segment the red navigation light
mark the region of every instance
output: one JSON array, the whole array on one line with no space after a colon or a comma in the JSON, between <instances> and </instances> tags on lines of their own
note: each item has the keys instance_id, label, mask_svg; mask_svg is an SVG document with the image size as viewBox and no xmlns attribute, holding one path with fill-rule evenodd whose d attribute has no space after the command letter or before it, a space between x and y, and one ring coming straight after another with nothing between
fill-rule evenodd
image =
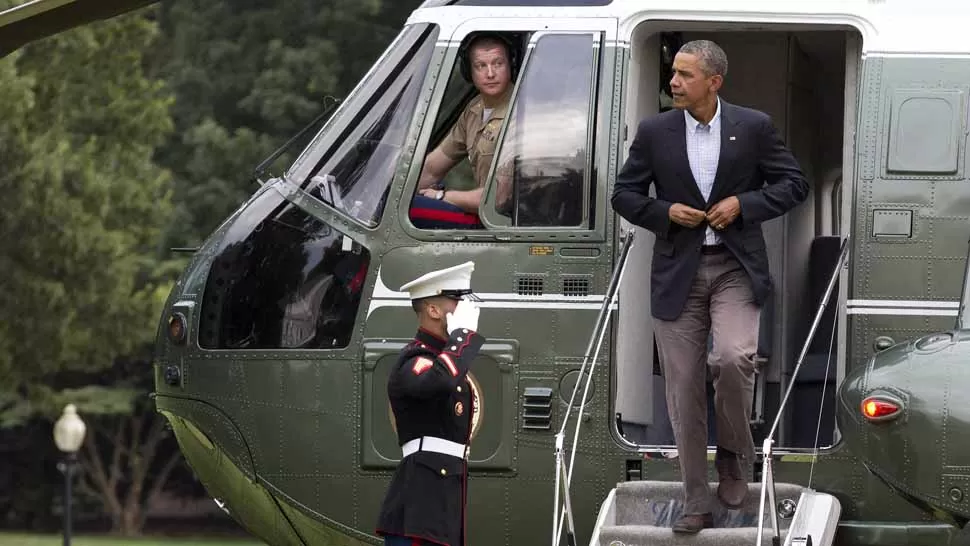
<instances>
[{"instance_id":1,"label":"red navigation light","mask_svg":"<svg viewBox=\"0 0 970 546\"><path fill-rule=\"evenodd\" d=\"M863 400L861 407L863 415L870 421L881 421L894 418L901 412L901 404L881 396L872 396Z\"/></svg>"},{"instance_id":2,"label":"red navigation light","mask_svg":"<svg viewBox=\"0 0 970 546\"><path fill-rule=\"evenodd\" d=\"M186 321L184 316L180 313L175 313L170 316L168 324L168 334L171 341L175 344L180 345L185 341L186 327Z\"/></svg>"}]
</instances>

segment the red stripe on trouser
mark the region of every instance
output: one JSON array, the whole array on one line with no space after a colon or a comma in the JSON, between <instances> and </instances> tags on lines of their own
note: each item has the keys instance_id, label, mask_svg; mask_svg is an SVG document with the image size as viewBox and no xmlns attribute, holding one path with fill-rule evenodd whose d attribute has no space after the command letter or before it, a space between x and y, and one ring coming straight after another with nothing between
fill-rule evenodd
<instances>
[{"instance_id":1,"label":"red stripe on trouser","mask_svg":"<svg viewBox=\"0 0 970 546\"><path fill-rule=\"evenodd\" d=\"M479 224L478 216L465 213L452 212L439 210L423 209L413 208L410 212L410 217L419 219L444 221L457 223L474 224Z\"/></svg>"}]
</instances>

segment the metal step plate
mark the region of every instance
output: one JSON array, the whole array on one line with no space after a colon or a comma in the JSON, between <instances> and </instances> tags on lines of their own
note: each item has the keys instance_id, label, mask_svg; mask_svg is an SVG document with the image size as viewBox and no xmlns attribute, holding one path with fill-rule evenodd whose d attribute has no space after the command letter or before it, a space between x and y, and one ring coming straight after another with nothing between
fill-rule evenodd
<instances>
[{"instance_id":1,"label":"metal step plate","mask_svg":"<svg viewBox=\"0 0 970 546\"><path fill-rule=\"evenodd\" d=\"M796 511L784 541L784 546L831 546L834 540L839 518L841 514L841 506L837 498L831 495L810 490L805 490L801 493L797 506Z\"/></svg>"}]
</instances>

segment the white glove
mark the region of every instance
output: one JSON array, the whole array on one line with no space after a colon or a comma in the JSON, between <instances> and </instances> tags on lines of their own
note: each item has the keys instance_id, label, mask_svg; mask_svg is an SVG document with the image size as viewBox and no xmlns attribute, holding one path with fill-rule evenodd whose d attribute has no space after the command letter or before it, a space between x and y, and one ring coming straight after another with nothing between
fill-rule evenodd
<instances>
[{"instance_id":1,"label":"white glove","mask_svg":"<svg viewBox=\"0 0 970 546\"><path fill-rule=\"evenodd\" d=\"M474 302L466 300L461 300L458 303L454 312L446 314L447 328L449 334L460 328L465 328L473 331L477 331L480 310Z\"/></svg>"}]
</instances>

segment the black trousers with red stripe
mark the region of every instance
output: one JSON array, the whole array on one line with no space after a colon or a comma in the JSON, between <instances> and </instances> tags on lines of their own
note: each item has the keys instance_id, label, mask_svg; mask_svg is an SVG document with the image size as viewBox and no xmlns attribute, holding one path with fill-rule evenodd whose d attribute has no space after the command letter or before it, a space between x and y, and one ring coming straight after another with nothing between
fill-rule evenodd
<instances>
[{"instance_id":1,"label":"black trousers with red stripe","mask_svg":"<svg viewBox=\"0 0 970 546\"><path fill-rule=\"evenodd\" d=\"M386 535L384 538L384 546L419 546L432 545L432 543L419 539L394 535Z\"/></svg>"},{"instance_id":2,"label":"black trousers with red stripe","mask_svg":"<svg viewBox=\"0 0 970 546\"><path fill-rule=\"evenodd\" d=\"M484 228L476 214L468 213L453 204L421 195L416 195L412 201L409 216L412 223L420 229L480 229Z\"/></svg>"}]
</instances>

